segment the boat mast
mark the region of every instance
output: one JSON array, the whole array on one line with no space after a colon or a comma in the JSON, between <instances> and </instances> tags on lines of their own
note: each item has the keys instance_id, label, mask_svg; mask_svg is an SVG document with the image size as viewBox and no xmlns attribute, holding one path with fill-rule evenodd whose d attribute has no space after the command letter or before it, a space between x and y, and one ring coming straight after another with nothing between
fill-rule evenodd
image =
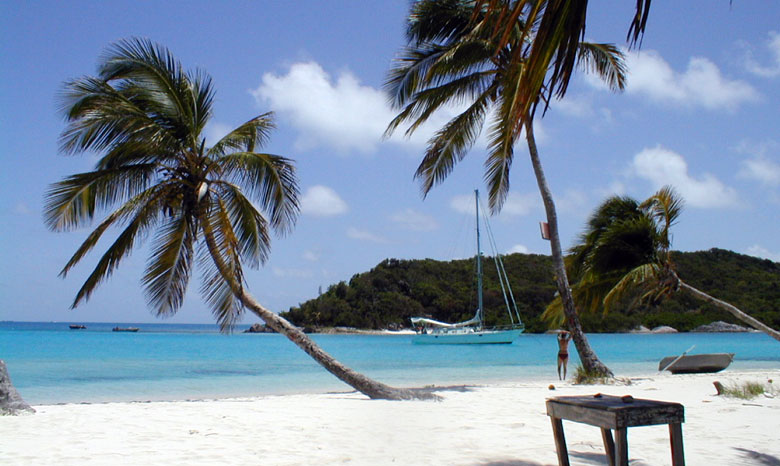
<instances>
[{"instance_id":1,"label":"boat mast","mask_svg":"<svg viewBox=\"0 0 780 466\"><path fill-rule=\"evenodd\" d=\"M479 218L479 205L478 190L475 190L476 220L476 229L477 251L477 278L478 284L477 288L478 298L478 307L477 314L479 322L479 328L482 329L483 311L482 267L481 260L481 248L480 241Z\"/></svg>"}]
</instances>

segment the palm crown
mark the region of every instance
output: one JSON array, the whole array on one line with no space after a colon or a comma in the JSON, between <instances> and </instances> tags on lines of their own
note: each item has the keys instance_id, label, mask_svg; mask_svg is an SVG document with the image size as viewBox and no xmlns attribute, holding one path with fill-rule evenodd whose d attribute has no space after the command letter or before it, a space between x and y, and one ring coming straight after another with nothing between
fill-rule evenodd
<instances>
[{"instance_id":1,"label":"palm crown","mask_svg":"<svg viewBox=\"0 0 780 466\"><path fill-rule=\"evenodd\" d=\"M203 133L211 115L214 92L210 77L202 72L185 72L168 50L147 40L131 39L113 44L102 58L97 77L83 77L65 84L61 103L68 123L59 140L63 153L99 152L100 156L93 171L72 175L52 185L46 196L45 222L54 231L72 230L92 222L95 215L107 214L60 272L63 277L84 257L110 227L119 227L121 231L76 295L72 308L89 298L92 292L147 235L153 235L154 240L143 281L148 302L158 315L173 314L180 308L196 260L203 273L201 291L223 329L230 328L243 310L233 291L243 284L242 261L255 268L269 257L270 231L285 235L294 224L298 213L298 187L292 160L255 150L266 142L273 123L270 112L246 122L208 148Z\"/></svg>"},{"instance_id":2,"label":"palm crown","mask_svg":"<svg viewBox=\"0 0 780 466\"><path fill-rule=\"evenodd\" d=\"M398 57L385 85L392 103L401 110L387 128L388 135L404 122L411 122L406 134L414 132L436 111L449 104L467 104L467 109L452 119L429 140L427 149L415 175L421 183L423 194L427 194L434 185L443 181L476 141L487 118L491 120L488 137L488 155L485 162L485 177L489 193L489 204L494 212L500 210L509 189L509 173L513 158L513 145L521 134L522 126L518 126L513 116L518 110L518 81L526 65L525 54L530 50L523 18L515 18L513 32L502 44L494 32L499 18L485 7L482 14L474 14L474 1L460 0L423 0L413 5L407 28L407 46ZM621 52L611 44L582 43L578 45L580 63L603 77L611 88L622 89L625 83L625 73Z\"/></svg>"}]
</instances>

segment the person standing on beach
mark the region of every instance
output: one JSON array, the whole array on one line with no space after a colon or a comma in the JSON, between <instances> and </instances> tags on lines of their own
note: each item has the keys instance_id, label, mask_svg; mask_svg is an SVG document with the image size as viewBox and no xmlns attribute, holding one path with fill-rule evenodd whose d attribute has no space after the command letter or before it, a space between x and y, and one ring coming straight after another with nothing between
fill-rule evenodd
<instances>
[{"instance_id":1,"label":"person standing on beach","mask_svg":"<svg viewBox=\"0 0 780 466\"><path fill-rule=\"evenodd\" d=\"M557 336L557 339L559 348L557 360L557 367L559 378L559 380L565 380L566 376L568 357L569 357L568 350L568 345L571 338L571 333L565 330L560 330ZM561 368L563 368L563 374L561 378Z\"/></svg>"}]
</instances>

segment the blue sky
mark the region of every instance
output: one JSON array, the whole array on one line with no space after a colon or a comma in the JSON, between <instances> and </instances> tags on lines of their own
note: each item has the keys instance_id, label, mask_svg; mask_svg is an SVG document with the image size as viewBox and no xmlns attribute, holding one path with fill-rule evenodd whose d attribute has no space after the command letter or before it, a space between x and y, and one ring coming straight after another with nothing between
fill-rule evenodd
<instances>
[{"instance_id":1,"label":"blue sky","mask_svg":"<svg viewBox=\"0 0 780 466\"><path fill-rule=\"evenodd\" d=\"M2 166L0 173L0 320L157 322L147 308L140 285L147 251L139 248L85 305L69 311L70 302L100 256L94 252L64 280L57 273L89 232L50 233L42 222L43 197L48 185L71 173L89 170L94 157L58 155L57 139L64 125L55 100L65 80L95 73L98 57L111 42L132 36L145 37L167 46L187 68L202 68L212 76L217 92L213 123L207 130L210 141L261 112L275 111L277 127L266 150L296 159L302 195L302 212L292 234L274 239L270 261L246 276L252 293L265 305L278 312L312 298L322 289L369 269L385 258L430 258L448 260L469 254L456 247L473 189L482 188L484 145L479 143L446 181L423 200L412 177L432 126L405 140L401 132L386 141L380 136L393 114L381 90L390 62L402 45L407 1L185 2L28 2L0 1L0 131ZM673 248L689 252L719 247L780 262L780 131L780 5L776 2L741 2L690 0L681 9L676 2L655 2L641 50L629 54L630 77L626 92L614 95L582 73L562 100L535 122L541 157L557 204L564 248L571 245L592 209L609 195L624 194L643 200L664 184L674 185L687 203L673 237ZM545 217L526 151L521 143L512 169L510 197L502 213L490 222L501 250L549 254L549 244L539 237L538 222ZM632 2L590 1L588 40L624 45ZM168 322L213 322L193 282L182 310Z\"/></svg>"}]
</instances>

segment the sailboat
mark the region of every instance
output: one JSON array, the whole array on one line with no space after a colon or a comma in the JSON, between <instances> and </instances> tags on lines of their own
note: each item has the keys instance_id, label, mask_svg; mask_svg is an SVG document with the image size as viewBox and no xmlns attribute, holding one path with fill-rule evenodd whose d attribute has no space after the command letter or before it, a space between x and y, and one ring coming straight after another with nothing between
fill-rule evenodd
<instances>
[{"instance_id":1,"label":"sailboat","mask_svg":"<svg viewBox=\"0 0 780 466\"><path fill-rule=\"evenodd\" d=\"M494 257L507 311L510 317L511 324L506 326L488 328L483 325L484 314L483 301L482 272L482 254L480 241L479 192L475 189L477 250L476 259L477 291L477 309L474 317L466 321L457 323L446 323L423 317L414 317L410 319L417 332L412 338L412 342L416 344L510 344L524 331L524 326L520 318L502 261L495 248L495 242L486 219L487 232L494 253ZM510 300L513 307L510 309Z\"/></svg>"}]
</instances>

